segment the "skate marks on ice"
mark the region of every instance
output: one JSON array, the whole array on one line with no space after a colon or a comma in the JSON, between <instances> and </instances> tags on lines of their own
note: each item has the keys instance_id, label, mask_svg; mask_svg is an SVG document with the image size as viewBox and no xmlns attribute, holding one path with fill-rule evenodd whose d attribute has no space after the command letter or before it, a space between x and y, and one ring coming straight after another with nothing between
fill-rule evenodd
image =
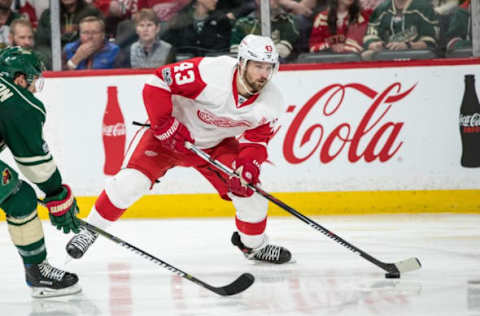
<instances>
[{"instance_id":1,"label":"skate marks on ice","mask_svg":"<svg viewBox=\"0 0 480 316\"><path fill-rule=\"evenodd\" d=\"M15 302L1 303L2 309L2 315L8 315L12 316L16 315L35 316L83 316L108 315L107 311L102 311L95 303L82 293L76 295L37 299L32 298L21 302Z\"/></svg>"}]
</instances>

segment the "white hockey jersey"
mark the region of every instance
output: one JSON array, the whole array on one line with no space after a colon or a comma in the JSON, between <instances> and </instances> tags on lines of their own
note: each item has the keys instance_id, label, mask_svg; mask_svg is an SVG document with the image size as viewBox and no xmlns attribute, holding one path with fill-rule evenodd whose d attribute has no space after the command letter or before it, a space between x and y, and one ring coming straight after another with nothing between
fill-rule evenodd
<instances>
[{"instance_id":1,"label":"white hockey jersey","mask_svg":"<svg viewBox=\"0 0 480 316\"><path fill-rule=\"evenodd\" d=\"M240 137L240 143L249 142L266 145L273 135L278 118L285 110L284 101L278 88L271 81L257 94L252 96L240 105L236 84L237 68L237 60L227 56L196 58L160 67L156 70L154 78L147 84L143 94L145 104L152 127L161 122L167 116L173 116L187 127L195 141L195 145L201 148L211 148L220 143L223 139L231 137Z\"/></svg>"}]
</instances>

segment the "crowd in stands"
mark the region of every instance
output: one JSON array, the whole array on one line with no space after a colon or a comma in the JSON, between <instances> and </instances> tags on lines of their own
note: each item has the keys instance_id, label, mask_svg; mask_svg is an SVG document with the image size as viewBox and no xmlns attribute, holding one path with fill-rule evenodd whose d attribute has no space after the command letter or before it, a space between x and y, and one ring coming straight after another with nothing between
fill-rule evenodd
<instances>
[{"instance_id":1,"label":"crowd in stands","mask_svg":"<svg viewBox=\"0 0 480 316\"><path fill-rule=\"evenodd\" d=\"M174 61L196 56L235 55L241 40L247 34L261 34L260 0L60 0L60 12L61 40L64 70L127 68L155 68ZM472 49L472 24L470 10L470 0L270 0L271 36L278 49L282 62L302 62L302 56L358 56L358 60L374 60L383 54L422 51L430 52L435 57L447 57L457 50ZM35 50L45 62L47 69L51 69L51 33L49 0L0 0L0 48L10 45L16 45Z\"/></svg>"}]
</instances>

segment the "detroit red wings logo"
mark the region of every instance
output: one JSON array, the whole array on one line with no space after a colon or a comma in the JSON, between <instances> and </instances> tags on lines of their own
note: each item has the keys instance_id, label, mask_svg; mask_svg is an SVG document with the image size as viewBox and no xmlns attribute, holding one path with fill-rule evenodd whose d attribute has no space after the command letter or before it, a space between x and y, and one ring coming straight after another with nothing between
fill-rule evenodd
<instances>
[{"instance_id":1,"label":"detroit red wings logo","mask_svg":"<svg viewBox=\"0 0 480 316\"><path fill-rule=\"evenodd\" d=\"M205 123L210 125L214 125L218 127L229 128L235 127L242 126L250 127L251 125L248 121L244 120L237 121L226 117L220 117L206 110L197 110L197 115L199 119Z\"/></svg>"}]
</instances>

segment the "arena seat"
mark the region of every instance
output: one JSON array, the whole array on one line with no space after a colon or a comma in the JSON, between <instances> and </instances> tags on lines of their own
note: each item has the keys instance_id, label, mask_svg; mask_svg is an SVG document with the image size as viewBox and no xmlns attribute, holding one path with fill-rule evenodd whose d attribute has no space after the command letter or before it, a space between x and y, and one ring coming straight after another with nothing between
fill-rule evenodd
<instances>
[{"instance_id":1,"label":"arena seat","mask_svg":"<svg viewBox=\"0 0 480 316\"><path fill-rule=\"evenodd\" d=\"M473 51L471 47L469 48L463 48L455 49L447 51L445 57L448 58L464 58L473 57Z\"/></svg>"},{"instance_id":2,"label":"arena seat","mask_svg":"<svg viewBox=\"0 0 480 316\"><path fill-rule=\"evenodd\" d=\"M423 50L408 50L396 51L386 50L378 52L373 56L372 60L382 61L391 60L416 60L431 59L440 58L433 50L427 49Z\"/></svg>"}]
</instances>

